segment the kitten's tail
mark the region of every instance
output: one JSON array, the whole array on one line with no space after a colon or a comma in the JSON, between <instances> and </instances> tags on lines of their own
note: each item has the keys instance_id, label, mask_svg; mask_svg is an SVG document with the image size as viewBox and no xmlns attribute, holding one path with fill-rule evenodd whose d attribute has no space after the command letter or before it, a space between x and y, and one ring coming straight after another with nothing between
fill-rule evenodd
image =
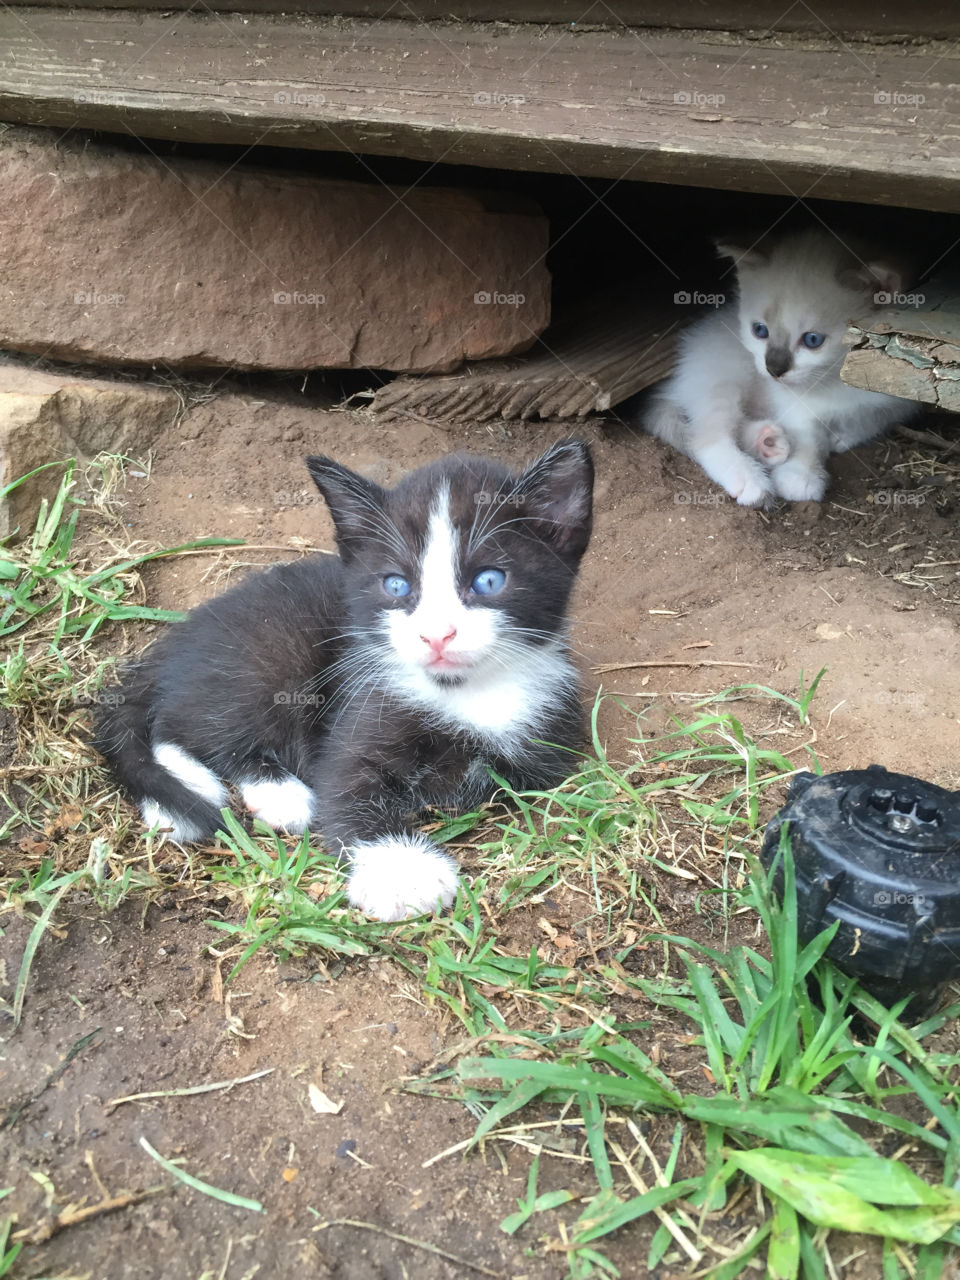
<instances>
[{"instance_id":1,"label":"kitten's tail","mask_svg":"<svg viewBox=\"0 0 960 1280\"><path fill-rule=\"evenodd\" d=\"M654 393L642 421L645 430L681 451L686 452L685 441L688 422L680 407L663 392Z\"/></svg>"},{"instance_id":2,"label":"kitten's tail","mask_svg":"<svg viewBox=\"0 0 960 1280\"><path fill-rule=\"evenodd\" d=\"M154 692L149 662L141 662L128 669L120 687L103 691L93 739L94 745L109 762L118 781L138 805L144 822L169 833L172 839L182 844L210 836L222 825L220 810L229 803L226 789L211 771L180 747L170 742L153 742L150 726Z\"/></svg>"}]
</instances>

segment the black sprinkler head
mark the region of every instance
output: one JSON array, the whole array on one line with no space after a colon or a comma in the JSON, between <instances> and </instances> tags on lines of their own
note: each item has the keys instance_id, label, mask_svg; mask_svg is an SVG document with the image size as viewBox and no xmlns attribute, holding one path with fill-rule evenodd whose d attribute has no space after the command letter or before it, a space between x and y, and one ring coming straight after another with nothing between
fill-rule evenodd
<instances>
[{"instance_id":1,"label":"black sprinkler head","mask_svg":"<svg viewBox=\"0 0 960 1280\"><path fill-rule=\"evenodd\" d=\"M921 1017L934 1006L945 983L960 977L960 794L873 764L867 768L822 776L802 772L793 779L784 808L768 824L760 856L768 870L779 848L781 826L787 822L795 868L799 935L804 944L839 919L840 925L826 954L841 970L858 978L865 989L888 1006L907 996L916 997L905 1012L909 1017ZM782 871L773 884L782 890Z\"/></svg>"}]
</instances>

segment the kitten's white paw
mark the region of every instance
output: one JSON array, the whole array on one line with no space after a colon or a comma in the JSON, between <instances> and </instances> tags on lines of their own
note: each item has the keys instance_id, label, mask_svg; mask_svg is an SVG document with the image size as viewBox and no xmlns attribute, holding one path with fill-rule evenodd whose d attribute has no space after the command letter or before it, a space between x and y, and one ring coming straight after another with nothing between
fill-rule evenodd
<instances>
[{"instance_id":1,"label":"kitten's white paw","mask_svg":"<svg viewBox=\"0 0 960 1280\"><path fill-rule=\"evenodd\" d=\"M350 850L353 861L347 884L348 901L366 914L385 921L394 921L437 910L438 900L445 908L453 902L459 884L456 863L425 837L405 835L401 837L385 837L382 841L358 843Z\"/></svg>"},{"instance_id":2,"label":"kitten's white paw","mask_svg":"<svg viewBox=\"0 0 960 1280\"><path fill-rule=\"evenodd\" d=\"M156 828L174 843L183 844L191 843L199 839L203 833L198 827L188 821L178 819L162 808L156 800L148 797L142 800L140 807L142 820L147 828Z\"/></svg>"},{"instance_id":3,"label":"kitten's white paw","mask_svg":"<svg viewBox=\"0 0 960 1280\"><path fill-rule=\"evenodd\" d=\"M746 441L752 453L767 466L776 466L786 461L790 453L790 442L785 431L776 423L762 421L748 424Z\"/></svg>"},{"instance_id":4,"label":"kitten's white paw","mask_svg":"<svg viewBox=\"0 0 960 1280\"><path fill-rule=\"evenodd\" d=\"M770 495L771 491L767 473L763 465L736 445L733 440L726 437L707 445L698 445L690 452L709 477L742 505L753 506L762 504Z\"/></svg>"},{"instance_id":5,"label":"kitten's white paw","mask_svg":"<svg viewBox=\"0 0 960 1280\"><path fill-rule=\"evenodd\" d=\"M771 479L777 493L782 497L790 501L821 501L826 490L827 478L824 472L813 469L799 461L788 461L772 470Z\"/></svg>"},{"instance_id":6,"label":"kitten's white paw","mask_svg":"<svg viewBox=\"0 0 960 1280\"><path fill-rule=\"evenodd\" d=\"M770 482L765 469L759 462L738 450L736 459L728 462L713 476L740 505L749 506L760 506L771 496Z\"/></svg>"},{"instance_id":7,"label":"kitten's white paw","mask_svg":"<svg viewBox=\"0 0 960 1280\"><path fill-rule=\"evenodd\" d=\"M310 788L292 774L282 779L260 779L247 781L241 785L241 794L246 808L269 826L293 833L301 833L309 826L314 806L314 797Z\"/></svg>"},{"instance_id":8,"label":"kitten's white paw","mask_svg":"<svg viewBox=\"0 0 960 1280\"><path fill-rule=\"evenodd\" d=\"M763 505L771 495L770 483L766 470L758 463L744 456L742 463L737 465L736 469L731 471L724 486L729 494L737 500L738 504L751 507Z\"/></svg>"},{"instance_id":9,"label":"kitten's white paw","mask_svg":"<svg viewBox=\"0 0 960 1280\"><path fill-rule=\"evenodd\" d=\"M764 481L758 481L755 477L750 477L743 484L738 493L730 493L736 497L738 504L748 507L764 506L772 494L768 484Z\"/></svg>"}]
</instances>

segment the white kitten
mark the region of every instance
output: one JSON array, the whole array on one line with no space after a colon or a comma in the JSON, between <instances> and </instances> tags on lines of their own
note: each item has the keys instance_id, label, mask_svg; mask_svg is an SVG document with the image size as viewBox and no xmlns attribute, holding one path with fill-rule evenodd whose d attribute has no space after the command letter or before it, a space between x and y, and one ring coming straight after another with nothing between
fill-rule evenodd
<instances>
[{"instance_id":1,"label":"white kitten","mask_svg":"<svg viewBox=\"0 0 960 1280\"><path fill-rule=\"evenodd\" d=\"M675 370L658 391L643 423L646 429L696 460L710 478L745 506L763 505L774 493L790 500L821 499L827 484L826 457L867 440L918 411L914 402L845 386L838 375L846 352L842 340L848 323L872 309L877 292L898 293L904 281L893 264L858 256L826 230L810 229L751 247L725 242L716 244L720 256L735 260L739 298L692 325L682 337Z\"/></svg>"}]
</instances>

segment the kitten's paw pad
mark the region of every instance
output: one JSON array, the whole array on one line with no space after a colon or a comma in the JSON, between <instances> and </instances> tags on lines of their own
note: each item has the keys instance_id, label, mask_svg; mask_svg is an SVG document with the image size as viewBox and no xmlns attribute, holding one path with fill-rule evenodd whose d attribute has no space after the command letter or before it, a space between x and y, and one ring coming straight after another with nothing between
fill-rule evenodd
<instances>
[{"instance_id":1,"label":"kitten's paw pad","mask_svg":"<svg viewBox=\"0 0 960 1280\"><path fill-rule=\"evenodd\" d=\"M241 794L246 808L269 826L293 833L301 833L309 826L314 808L314 797L312 791L299 779L291 775L282 779L258 779L242 783Z\"/></svg>"},{"instance_id":2,"label":"kitten's paw pad","mask_svg":"<svg viewBox=\"0 0 960 1280\"><path fill-rule=\"evenodd\" d=\"M386 837L382 841L356 844L351 851L353 861L347 885L348 901L364 913L384 921L397 921L410 916L436 911L439 902L443 907L449 906L455 898L459 882L455 862L423 836Z\"/></svg>"},{"instance_id":3,"label":"kitten's paw pad","mask_svg":"<svg viewBox=\"0 0 960 1280\"><path fill-rule=\"evenodd\" d=\"M812 469L801 463L788 461L771 472L771 478L777 493L786 500L797 502L804 501L821 501L826 490L827 478L823 472Z\"/></svg>"},{"instance_id":4,"label":"kitten's paw pad","mask_svg":"<svg viewBox=\"0 0 960 1280\"><path fill-rule=\"evenodd\" d=\"M774 466L785 462L789 456L790 450L789 440L784 430L775 423L763 422L753 426L753 452L768 466Z\"/></svg>"}]
</instances>

